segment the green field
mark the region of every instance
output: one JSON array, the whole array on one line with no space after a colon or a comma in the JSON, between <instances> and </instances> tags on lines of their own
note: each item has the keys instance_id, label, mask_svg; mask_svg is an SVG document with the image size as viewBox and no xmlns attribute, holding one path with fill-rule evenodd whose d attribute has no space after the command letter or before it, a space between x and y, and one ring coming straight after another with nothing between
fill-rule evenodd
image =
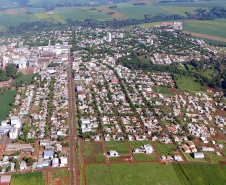
<instances>
[{"instance_id":1,"label":"green field","mask_svg":"<svg viewBox=\"0 0 226 185\"><path fill-rule=\"evenodd\" d=\"M125 141L106 141L105 144L106 142L107 151L114 150L115 150L119 153L120 157L121 155L124 156L129 156L129 153L128 148Z\"/></svg>"},{"instance_id":2,"label":"green field","mask_svg":"<svg viewBox=\"0 0 226 185\"><path fill-rule=\"evenodd\" d=\"M89 165L85 167L86 184L93 185L113 185L129 185L127 184L134 185L140 184L145 185L149 184L168 185L205 185L210 184L215 185L226 184L226 166L215 165L201 164L181 164L175 163L163 165L156 163L144 163L126 164L114 164L109 167L106 165Z\"/></svg>"},{"instance_id":3,"label":"green field","mask_svg":"<svg viewBox=\"0 0 226 185\"><path fill-rule=\"evenodd\" d=\"M93 185L109 185L111 184L116 185L120 184L121 185L129 185L127 184L134 185L140 184L145 185L149 184L168 185L179 185L180 183L179 179L176 174L174 170L172 165L161 165L157 163L139 163L135 164L115 164L110 166L111 174L110 176L109 170L107 165L92 165L88 166L85 168L86 176L86 184Z\"/></svg>"},{"instance_id":4,"label":"green field","mask_svg":"<svg viewBox=\"0 0 226 185\"><path fill-rule=\"evenodd\" d=\"M161 156L163 155L168 156L168 155L172 156L175 150L175 148L173 144L165 144L158 141L154 141L153 143L160 157Z\"/></svg>"},{"instance_id":5,"label":"green field","mask_svg":"<svg viewBox=\"0 0 226 185\"><path fill-rule=\"evenodd\" d=\"M212 163L213 163L217 164L221 161L225 162L226 160L223 156L219 156L214 153L216 152L204 152L207 157L210 161Z\"/></svg>"},{"instance_id":6,"label":"green field","mask_svg":"<svg viewBox=\"0 0 226 185\"><path fill-rule=\"evenodd\" d=\"M157 161L158 160L156 156L152 154L153 155L147 154L134 154L134 157L135 161Z\"/></svg>"},{"instance_id":7,"label":"green field","mask_svg":"<svg viewBox=\"0 0 226 185\"><path fill-rule=\"evenodd\" d=\"M194 159L191 155L190 153L184 153L181 149L181 152L187 161L192 162L207 162L205 158L203 159Z\"/></svg>"},{"instance_id":8,"label":"green field","mask_svg":"<svg viewBox=\"0 0 226 185\"><path fill-rule=\"evenodd\" d=\"M21 83L19 84L24 84L29 83L34 79L32 79L34 75L32 74L24 74L26 75L22 74L21 76L15 79L14 84Z\"/></svg>"},{"instance_id":9,"label":"green field","mask_svg":"<svg viewBox=\"0 0 226 185\"><path fill-rule=\"evenodd\" d=\"M133 149L137 148L141 148L142 144L143 145L149 144L149 141L129 141L130 147Z\"/></svg>"},{"instance_id":10,"label":"green field","mask_svg":"<svg viewBox=\"0 0 226 185\"><path fill-rule=\"evenodd\" d=\"M186 20L184 21L183 30L188 31L204 34L226 38L225 30L226 28L226 23L224 22L220 22L216 20L212 21L196 20Z\"/></svg>"},{"instance_id":11,"label":"green field","mask_svg":"<svg viewBox=\"0 0 226 185\"><path fill-rule=\"evenodd\" d=\"M118 7L113 9L123 14L127 17L137 19L144 19L144 14L149 14L153 16L157 15L161 13L168 14L167 12L162 9L158 8L157 6L149 5L140 5L142 6L136 5L136 6L132 4L126 3L128 4L119 4L116 6Z\"/></svg>"},{"instance_id":12,"label":"green field","mask_svg":"<svg viewBox=\"0 0 226 185\"><path fill-rule=\"evenodd\" d=\"M195 13L195 9L196 10L200 7L179 7L179 8L175 6L159 6L159 8L163 9L165 11L171 14L178 14L184 16L186 16L185 12L187 12L191 14L194 14ZM208 12L209 8L205 8L205 7L201 9L206 9Z\"/></svg>"},{"instance_id":13,"label":"green field","mask_svg":"<svg viewBox=\"0 0 226 185\"><path fill-rule=\"evenodd\" d=\"M11 107L10 104L13 103L16 95L16 91L14 90L9 90L5 92L1 95L0 96L0 100L1 104L0 109L0 121L5 120L7 117L9 113Z\"/></svg>"},{"instance_id":14,"label":"green field","mask_svg":"<svg viewBox=\"0 0 226 185\"><path fill-rule=\"evenodd\" d=\"M95 143L87 142L83 142L83 149L85 160L85 162L86 164L91 163L102 163L106 162L106 161L105 157L102 143Z\"/></svg>"},{"instance_id":15,"label":"green field","mask_svg":"<svg viewBox=\"0 0 226 185\"><path fill-rule=\"evenodd\" d=\"M179 178L182 185L205 185L209 184L214 185L226 184L226 175L225 177L226 171L226 166L215 165L201 164L179 164L174 163L172 164L174 168L174 169L177 174L178 178ZM182 167L180 169L179 165ZM182 171L183 169L183 173Z\"/></svg>"},{"instance_id":16,"label":"green field","mask_svg":"<svg viewBox=\"0 0 226 185\"><path fill-rule=\"evenodd\" d=\"M70 177L70 171L66 169L56 169L58 170L53 170L53 179L58 178Z\"/></svg>"},{"instance_id":17,"label":"green field","mask_svg":"<svg viewBox=\"0 0 226 185\"><path fill-rule=\"evenodd\" d=\"M175 75L175 80L179 90L188 91L194 92L199 91L205 91L205 89L199 82L195 81L196 79L195 77L187 76L179 75Z\"/></svg>"},{"instance_id":18,"label":"green field","mask_svg":"<svg viewBox=\"0 0 226 185\"><path fill-rule=\"evenodd\" d=\"M45 185L45 181L44 176L42 172L30 172L30 173L14 174L12 174L12 177L10 185Z\"/></svg>"},{"instance_id":19,"label":"green field","mask_svg":"<svg viewBox=\"0 0 226 185\"><path fill-rule=\"evenodd\" d=\"M166 88L159 86L154 86L152 87L155 92L159 94L165 94L174 95L174 93L170 91Z\"/></svg>"}]
</instances>

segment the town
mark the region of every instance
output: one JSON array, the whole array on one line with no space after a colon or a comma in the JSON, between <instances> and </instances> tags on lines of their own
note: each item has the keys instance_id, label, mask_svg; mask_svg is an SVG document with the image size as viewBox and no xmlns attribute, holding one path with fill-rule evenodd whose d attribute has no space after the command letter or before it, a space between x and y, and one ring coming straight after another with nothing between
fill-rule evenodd
<instances>
[{"instance_id":1,"label":"town","mask_svg":"<svg viewBox=\"0 0 226 185\"><path fill-rule=\"evenodd\" d=\"M180 73L172 75L171 71L161 71L161 67L172 65L184 71L193 67L189 61L201 62L205 60L204 70L211 70L210 64L213 58L222 58L222 48L207 45L203 40L194 39L182 33L182 22L165 22L151 29L144 29L138 26L131 30L119 29L95 29L78 27L72 28L68 27L61 30L44 31L29 37L21 36L0 39L0 43L7 43L0 46L1 78L11 69L16 70L16 76L0 82L2 96L6 91L15 91L15 95L8 113L1 121L0 132L0 163L1 183L10 183L12 174L39 171L45 171L49 176L56 169L70 170L70 176L66 182L73 184L80 182L88 185L92 179L86 175L86 168L96 164L116 164L121 163L130 164L138 162L166 164L173 163L184 163L225 164L226 160L226 112L226 102L223 91L218 88L218 90L202 85L199 91L180 90L178 80L182 77ZM44 184L52 184L53 180L46 175ZM216 72L215 67L207 79L213 79ZM160 70L150 71L146 70L152 65ZM23 76L32 76L30 80L23 82Z\"/></svg>"}]
</instances>

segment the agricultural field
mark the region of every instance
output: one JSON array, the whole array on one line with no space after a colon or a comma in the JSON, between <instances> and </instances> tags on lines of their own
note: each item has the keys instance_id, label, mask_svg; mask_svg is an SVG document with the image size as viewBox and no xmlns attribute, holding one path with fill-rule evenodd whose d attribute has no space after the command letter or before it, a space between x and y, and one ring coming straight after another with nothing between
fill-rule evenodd
<instances>
[{"instance_id":1,"label":"agricultural field","mask_svg":"<svg viewBox=\"0 0 226 185\"><path fill-rule=\"evenodd\" d=\"M14 185L32 185L30 184L35 185L45 185L45 181L44 177L43 172L29 172L29 173L13 174L12 175L11 183L9 184Z\"/></svg>"},{"instance_id":2,"label":"agricultural field","mask_svg":"<svg viewBox=\"0 0 226 185\"><path fill-rule=\"evenodd\" d=\"M83 149L85 161L86 164L93 163L102 163L106 162L105 156L104 153L103 146L101 142L97 143L85 142L83 142Z\"/></svg>"},{"instance_id":3,"label":"agricultural field","mask_svg":"<svg viewBox=\"0 0 226 185\"><path fill-rule=\"evenodd\" d=\"M161 13L168 14L167 12L161 9L156 6L152 5L135 5L127 3L128 4L119 4L116 6L118 7L113 9L123 14L128 18L140 19L144 19L144 14L149 14L153 16L157 15Z\"/></svg>"},{"instance_id":4,"label":"agricultural field","mask_svg":"<svg viewBox=\"0 0 226 185\"><path fill-rule=\"evenodd\" d=\"M11 106L11 105L14 101L16 95L16 91L14 90L9 90L7 91L6 91L2 94L0 96L0 100L1 104L0 109L0 121L5 120L7 117L9 113Z\"/></svg>"},{"instance_id":5,"label":"agricultural field","mask_svg":"<svg viewBox=\"0 0 226 185\"><path fill-rule=\"evenodd\" d=\"M225 30L226 28L226 23L224 22L220 22L216 20L212 21L196 20L186 20L184 21L183 30L190 32L193 32L203 34L225 38L226 38Z\"/></svg>"},{"instance_id":6,"label":"agricultural field","mask_svg":"<svg viewBox=\"0 0 226 185\"><path fill-rule=\"evenodd\" d=\"M194 80L196 80L195 77L186 76L180 75L182 76L178 75L175 75L175 80L179 90L194 92L201 92L205 91L205 88L198 82Z\"/></svg>"},{"instance_id":7,"label":"agricultural field","mask_svg":"<svg viewBox=\"0 0 226 185\"><path fill-rule=\"evenodd\" d=\"M206 164L181 164L173 163L172 166L173 166L175 171L177 174L178 178L179 178L182 185L186 185L191 184L193 185L210 184L216 185L221 184L226 184L226 175L225 177L226 171L226 166L214 165L215 164L210 165Z\"/></svg>"},{"instance_id":8,"label":"agricultural field","mask_svg":"<svg viewBox=\"0 0 226 185\"><path fill-rule=\"evenodd\" d=\"M200 7L184 7L168 6L159 6L160 9L162 9L167 12L171 14L178 14L182 16L186 16L185 12L187 12L191 14L194 14L195 13L195 9L196 10ZM209 11L209 8L202 7L204 8L201 9L206 9L204 10Z\"/></svg>"},{"instance_id":9,"label":"agricultural field","mask_svg":"<svg viewBox=\"0 0 226 185\"><path fill-rule=\"evenodd\" d=\"M172 155L175 151L175 146L172 144L165 144L158 141L154 141L153 143L157 151L159 156L165 155L166 156L171 155L172 157Z\"/></svg>"},{"instance_id":10,"label":"agricultural field","mask_svg":"<svg viewBox=\"0 0 226 185\"><path fill-rule=\"evenodd\" d=\"M95 184L102 185L102 184L107 185L113 184L115 185L119 184L124 185L130 184L131 185L144 184L175 185L179 185L180 183L179 179L176 174L172 165L171 164L167 165L163 165L156 163L147 163L143 162L145 163L127 164L114 164L110 166L111 175L109 172L108 166L106 165L99 166L97 165L92 165L86 166L85 170L86 172L86 184L93 185L97 185ZM96 169L98 169L98 173L97 171Z\"/></svg>"}]
</instances>

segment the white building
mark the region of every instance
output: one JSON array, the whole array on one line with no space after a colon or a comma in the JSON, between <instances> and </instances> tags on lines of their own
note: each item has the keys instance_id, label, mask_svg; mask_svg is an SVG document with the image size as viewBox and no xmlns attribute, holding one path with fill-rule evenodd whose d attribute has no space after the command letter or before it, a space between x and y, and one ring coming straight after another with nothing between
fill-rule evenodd
<instances>
[{"instance_id":1,"label":"white building","mask_svg":"<svg viewBox=\"0 0 226 185\"><path fill-rule=\"evenodd\" d=\"M114 150L110 150L108 153L109 157L118 157L119 156L118 152Z\"/></svg>"},{"instance_id":2,"label":"white building","mask_svg":"<svg viewBox=\"0 0 226 185\"><path fill-rule=\"evenodd\" d=\"M112 36L110 32L108 32L107 35L107 42L111 42L112 40Z\"/></svg>"},{"instance_id":3,"label":"white building","mask_svg":"<svg viewBox=\"0 0 226 185\"><path fill-rule=\"evenodd\" d=\"M52 167L58 167L59 165L59 159L57 158L53 158L52 161Z\"/></svg>"},{"instance_id":4,"label":"white building","mask_svg":"<svg viewBox=\"0 0 226 185\"><path fill-rule=\"evenodd\" d=\"M12 116L11 119L11 126L14 126L16 128L20 128L21 126L21 122L20 118L16 116Z\"/></svg>"},{"instance_id":5,"label":"white building","mask_svg":"<svg viewBox=\"0 0 226 185\"><path fill-rule=\"evenodd\" d=\"M10 130L9 135L10 139L16 139L18 135L18 129L14 127L13 126Z\"/></svg>"}]
</instances>

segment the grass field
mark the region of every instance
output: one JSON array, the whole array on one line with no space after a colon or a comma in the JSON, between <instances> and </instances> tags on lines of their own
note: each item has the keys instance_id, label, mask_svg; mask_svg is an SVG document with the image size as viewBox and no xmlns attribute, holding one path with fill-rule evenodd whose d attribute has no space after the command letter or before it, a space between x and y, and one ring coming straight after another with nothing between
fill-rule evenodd
<instances>
[{"instance_id":1,"label":"grass field","mask_svg":"<svg viewBox=\"0 0 226 185\"><path fill-rule=\"evenodd\" d=\"M0 100L1 104L0 109L0 121L5 120L7 117L9 113L11 107L10 104L13 103L15 98L16 92L15 90L9 90L5 92L4 91L3 95L0 95Z\"/></svg>"},{"instance_id":2,"label":"grass field","mask_svg":"<svg viewBox=\"0 0 226 185\"><path fill-rule=\"evenodd\" d=\"M149 14L153 16L157 15L161 13L169 14L167 12L162 9L161 9L156 6L152 5L148 5L136 6L132 4L126 3L128 4L118 4L116 9L115 10L123 14L127 17L137 19L144 19L144 14Z\"/></svg>"},{"instance_id":3,"label":"grass field","mask_svg":"<svg viewBox=\"0 0 226 185\"><path fill-rule=\"evenodd\" d=\"M226 23L224 22L220 22L216 20L212 21L194 20L186 20L184 21L183 30L188 31L204 34L226 38L225 30L226 28Z\"/></svg>"},{"instance_id":4,"label":"grass field","mask_svg":"<svg viewBox=\"0 0 226 185\"><path fill-rule=\"evenodd\" d=\"M30 173L14 174L12 174L12 177L10 185L45 185L45 183L44 176L42 172L30 172Z\"/></svg>"},{"instance_id":5,"label":"grass field","mask_svg":"<svg viewBox=\"0 0 226 185\"><path fill-rule=\"evenodd\" d=\"M92 163L102 163L106 162L106 161L105 157L102 143L95 143L87 142L83 142L83 150L85 159L85 163L87 164Z\"/></svg>"},{"instance_id":6,"label":"grass field","mask_svg":"<svg viewBox=\"0 0 226 185\"><path fill-rule=\"evenodd\" d=\"M154 141L153 143L159 155L160 156L164 155L166 156L171 155L172 157L172 154L175 150L175 148L173 144L165 144L158 141Z\"/></svg>"},{"instance_id":7,"label":"grass field","mask_svg":"<svg viewBox=\"0 0 226 185\"><path fill-rule=\"evenodd\" d=\"M142 144L143 145L149 144L149 141L129 141L130 147L133 149L137 148L141 148Z\"/></svg>"},{"instance_id":8,"label":"grass field","mask_svg":"<svg viewBox=\"0 0 226 185\"><path fill-rule=\"evenodd\" d=\"M184 16L186 16L185 12L187 12L191 14L194 14L195 13L195 9L196 10L200 7L178 7L180 8L173 6L160 6L158 7L169 13L174 14L178 14ZM209 8L205 8L205 7L201 9L207 9L205 10L209 11Z\"/></svg>"},{"instance_id":9,"label":"grass field","mask_svg":"<svg viewBox=\"0 0 226 185\"><path fill-rule=\"evenodd\" d=\"M192 162L207 162L205 158L203 159L194 159L191 155L190 153L184 153L181 149L181 152L187 161Z\"/></svg>"},{"instance_id":10,"label":"grass field","mask_svg":"<svg viewBox=\"0 0 226 185\"><path fill-rule=\"evenodd\" d=\"M153 89L156 93L161 94L165 94L174 95L174 93L170 91L166 88L159 86L153 86Z\"/></svg>"},{"instance_id":11,"label":"grass field","mask_svg":"<svg viewBox=\"0 0 226 185\"><path fill-rule=\"evenodd\" d=\"M86 172L86 184L93 185L103 185L101 184L108 185L112 184L115 185L129 185L127 184L134 185L140 184L145 185L149 184L168 185L179 185L180 183L179 179L176 174L172 165L171 164L167 165L161 165L157 163L139 163L135 164L115 164L110 166L111 174L110 176L109 170L107 165L92 165L86 166L85 170Z\"/></svg>"},{"instance_id":12,"label":"grass field","mask_svg":"<svg viewBox=\"0 0 226 185\"><path fill-rule=\"evenodd\" d=\"M126 141L106 141L105 144L106 142L107 151L114 150L116 150L119 154L121 156L129 156L129 153L128 148L125 142Z\"/></svg>"},{"instance_id":13,"label":"grass field","mask_svg":"<svg viewBox=\"0 0 226 185\"><path fill-rule=\"evenodd\" d=\"M88 185L111 185L111 177L109 171L109 169L107 165L89 165L85 167L85 171L86 183Z\"/></svg>"},{"instance_id":14,"label":"grass field","mask_svg":"<svg viewBox=\"0 0 226 185\"><path fill-rule=\"evenodd\" d=\"M175 75L176 78L175 79L177 85L179 90L188 91L194 92L199 91L205 91L205 89L200 83L195 81L196 80L195 77L186 76L180 75L182 76L178 75Z\"/></svg>"},{"instance_id":15,"label":"grass field","mask_svg":"<svg viewBox=\"0 0 226 185\"><path fill-rule=\"evenodd\" d=\"M34 74L24 74L26 75L22 74L21 76L15 79L14 84L21 83L23 84L24 82L24 84L29 83L34 79L32 79L33 75Z\"/></svg>"},{"instance_id":16,"label":"grass field","mask_svg":"<svg viewBox=\"0 0 226 185\"><path fill-rule=\"evenodd\" d=\"M155 155L145 154L134 154L134 157L135 161L157 161L158 160L156 156Z\"/></svg>"},{"instance_id":17,"label":"grass field","mask_svg":"<svg viewBox=\"0 0 226 185\"><path fill-rule=\"evenodd\" d=\"M54 179L57 178L70 177L70 171L66 169L56 169L58 170L54 170L53 173L53 177Z\"/></svg>"},{"instance_id":18,"label":"grass field","mask_svg":"<svg viewBox=\"0 0 226 185\"><path fill-rule=\"evenodd\" d=\"M210 161L210 162L214 164L214 163L217 164L220 162L218 161L224 161L222 162L226 161L223 156L219 156L214 153L216 152L204 152L207 157Z\"/></svg>"},{"instance_id":19,"label":"grass field","mask_svg":"<svg viewBox=\"0 0 226 185\"><path fill-rule=\"evenodd\" d=\"M188 184L197 185L204 185L211 184L213 185L226 184L226 175L225 177L226 171L226 166L214 165L202 164L178 164L174 163L172 164L174 168L174 169L177 174L178 178L179 178L182 185L190 185ZM182 171L183 169L183 173Z\"/></svg>"}]
</instances>

